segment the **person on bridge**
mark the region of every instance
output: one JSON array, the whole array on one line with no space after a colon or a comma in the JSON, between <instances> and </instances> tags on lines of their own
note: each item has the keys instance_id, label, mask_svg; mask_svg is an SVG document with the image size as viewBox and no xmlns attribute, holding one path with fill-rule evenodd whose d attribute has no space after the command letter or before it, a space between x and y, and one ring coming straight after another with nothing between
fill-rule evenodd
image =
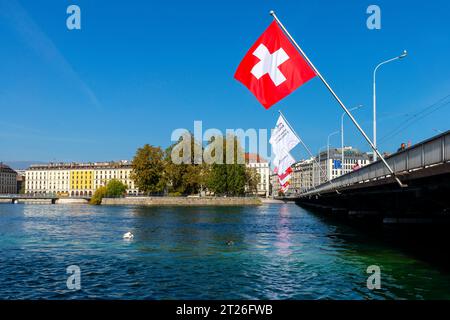
<instances>
[{"instance_id":1,"label":"person on bridge","mask_svg":"<svg viewBox=\"0 0 450 320\"><path fill-rule=\"evenodd\" d=\"M398 152L406 149L406 147L405 143L402 142L400 148L396 151Z\"/></svg>"}]
</instances>

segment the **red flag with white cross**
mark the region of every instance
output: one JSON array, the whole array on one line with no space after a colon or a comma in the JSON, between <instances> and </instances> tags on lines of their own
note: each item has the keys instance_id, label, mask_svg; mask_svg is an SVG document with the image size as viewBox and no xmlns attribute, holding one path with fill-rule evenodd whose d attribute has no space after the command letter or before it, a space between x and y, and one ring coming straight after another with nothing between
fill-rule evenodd
<instances>
[{"instance_id":1,"label":"red flag with white cross","mask_svg":"<svg viewBox=\"0 0 450 320\"><path fill-rule=\"evenodd\" d=\"M286 36L274 20L271 24L250 49L245 56L239 66L235 74L235 78L246 86L255 96L262 105L267 109L291 93L316 75L314 71L303 58Z\"/></svg>"}]
</instances>

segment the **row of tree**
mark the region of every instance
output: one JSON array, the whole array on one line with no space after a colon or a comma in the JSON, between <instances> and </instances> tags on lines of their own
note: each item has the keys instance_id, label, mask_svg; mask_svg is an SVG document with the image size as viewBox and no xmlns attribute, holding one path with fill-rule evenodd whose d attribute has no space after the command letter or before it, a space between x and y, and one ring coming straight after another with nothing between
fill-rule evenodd
<instances>
[{"instance_id":1,"label":"row of tree","mask_svg":"<svg viewBox=\"0 0 450 320\"><path fill-rule=\"evenodd\" d=\"M256 192L259 176L255 169L247 168L244 161L238 161L244 158L244 151L235 136L219 137L212 138L205 147L197 142L191 134L189 137L184 136L176 143L164 150L158 147L147 144L138 149L132 163L132 178L139 190L148 194L192 195L207 191L217 195L241 196L250 193ZM205 148L209 149L209 156L221 160L210 163L204 161L203 156L205 152ZM226 158L226 148L232 148L233 162ZM223 146L223 148L208 148L214 144ZM173 158L184 159L181 163Z\"/></svg>"}]
</instances>

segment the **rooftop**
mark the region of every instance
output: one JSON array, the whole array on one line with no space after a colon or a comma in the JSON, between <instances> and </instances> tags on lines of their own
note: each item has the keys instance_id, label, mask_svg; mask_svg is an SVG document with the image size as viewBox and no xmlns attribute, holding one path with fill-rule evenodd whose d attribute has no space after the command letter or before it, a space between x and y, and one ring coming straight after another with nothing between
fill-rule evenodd
<instances>
[{"instance_id":1,"label":"rooftop","mask_svg":"<svg viewBox=\"0 0 450 320\"><path fill-rule=\"evenodd\" d=\"M122 160L120 161L101 162L85 163L78 163L74 162L68 163L58 163L38 164L34 164L29 166L28 170L52 170L50 169L59 170L82 169L97 169L120 168L126 168L131 167L131 162L127 160Z\"/></svg>"},{"instance_id":2,"label":"rooftop","mask_svg":"<svg viewBox=\"0 0 450 320\"><path fill-rule=\"evenodd\" d=\"M365 159L369 159L369 155L366 153L360 151L359 149L355 148L348 147L344 147L344 156L347 158ZM335 159L339 159L342 157L342 153L341 148L334 148L330 147L329 151L330 159L337 158ZM320 157L324 159L328 157L327 156L328 150L324 150L320 152ZM317 155L318 159L319 155Z\"/></svg>"},{"instance_id":3,"label":"rooftop","mask_svg":"<svg viewBox=\"0 0 450 320\"><path fill-rule=\"evenodd\" d=\"M267 163L268 161L259 155L258 154L250 153L245 153L245 161L248 163Z\"/></svg>"},{"instance_id":4,"label":"rooftop","mask_svg":"<svg viewBox=\"0 0 450 320\"><path fill-rule=\"evenodd\" d=\"M0 163L0 172L12 173L17 174L13 169L6 165L2 163Z\"/></svg>"}]
</instances>

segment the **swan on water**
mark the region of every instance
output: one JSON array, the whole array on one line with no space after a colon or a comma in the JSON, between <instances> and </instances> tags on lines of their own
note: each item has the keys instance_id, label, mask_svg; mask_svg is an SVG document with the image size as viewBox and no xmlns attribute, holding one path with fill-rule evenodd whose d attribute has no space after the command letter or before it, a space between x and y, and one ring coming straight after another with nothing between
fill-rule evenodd
<instances>
[{"instance_id":1,"label":"swan on water","mask_svg":"<svg viewBox=\"0 0 450 320\"><path fill-rule=\"evenodd\" d=\"M130 232L128 232L123 235L123 239L133 239L134 237L134 235Z\"/></svg>"}]
</instances>

